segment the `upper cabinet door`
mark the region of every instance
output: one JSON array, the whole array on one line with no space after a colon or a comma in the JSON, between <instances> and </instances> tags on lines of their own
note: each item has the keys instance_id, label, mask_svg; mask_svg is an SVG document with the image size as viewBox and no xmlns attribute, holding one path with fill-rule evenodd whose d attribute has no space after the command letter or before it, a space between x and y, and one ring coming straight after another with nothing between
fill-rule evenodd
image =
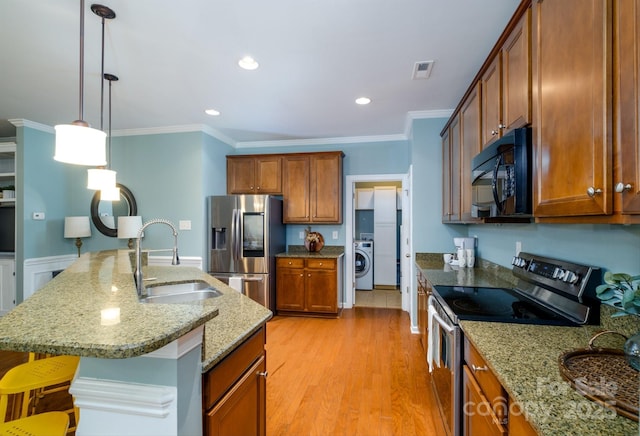
<instances>
[{"instance_id":1,"label":"upper cabinet door","mask_svg":"<svg viewBox=\"0 0 640 436\"><path fill-rule=\"evenodd\" d=\"M294 155L290 156L285 156L283 160L283 195L284 199L283 206L283 222L288 223L306 223L310 221L310 208L309 204L310 198L309 178L310 170L310 163L309 156L303 155Z\"/></svg>"},{"instance_id":2,"label":"upper cabinet door","mask_svg":"<svg viewBox=\"0 0 640 436\"><path fill-rule=\"evenodd\" d=\"M483 143L485 146L501 136L503 126L502 121L502 96L501 73L502 69L501 56L499 52L481 78L482 96L482 125Z\"/></svg>"},{"instance_id":3,"label":"upper cabinet door","mask_svg":"<svg viewBox=\"0 0 640 436\"><path fill-rule=\"evenodd\" d=\"M624 214L640 214L640 34L640 0L617 0L615 4L615 11L617 27L614 37L615 62L614 67L614 74L616 86L614 93L614 99L617 110L617 120L615 144L617 152L617 170L614 174L614 208Z\"/></svg>"},{"instance_id":4,"label":"upper cabinet door","mask_svg":"<svg viewBox=\"0 0 640 436\"><path fill-rule=\"evenodd\" d=\"M532 4L533 64L533 137L535 157L534 212L535 217L554 217L610 214L612 210L612 120L611 55L611 4L609 0L536 0Z\"/></svg>"},{"instance_id":5,"label":"upper cabinet door","mask_svg":"<svg viewBox=\"0 0 640 436\"><path fill-rule=\"evenodd\" d=\"M255 172L256 194L282 194L282 157L278 155L272 156L260 156L255 158Z\"/></svg>"},{"instance_id":6,"label":"upper cabinet door","mask_svg":"<svg viewBox=\"0 0 640 436\"><path fill-rule=\"evenodd\" d=\"M310 203L311 209L311 222L324 223L336 223L338 224L342 222L342 179L343 175L342 166L342 160L343 156L341 152L338 153L322 153L311 155L311 166L310 179L311 199Z\"/></svg>"},{"instance_id":7,"label":"upper cabinet door","mask_svg":"<svg viewBox=\"0 0 640 436\"><path fill-rule=\"evenodd\" d=\"M460 110L460 130L461 134L460 143L461 150L460 169L460 206L461 220L465 222L475 222L481 220L472 217L472 159L482 150L481 141L481 130L480 85L478 84L472 92L467 97Z\"/></svg>"},{"instance_id":8,"label":"upper cabinet door","mask_svg":"<svg viewBox=\"0 0 640 436\"><path fill-rule=\"evenodd\" d=\"M502 123L505 131L525 126L531 122L531 9L527 9L518 23L511 32L502 49Z\"/></svg>"},{"instance_id":9,"label":"upper cabinet door","mask_svg":"<svg viewBox=\"0 0 640 436\"><path fill-rule=\"evenodd\" d=\"M248 157L227 157L227 194L252 194L255 190L255 167L254 158L250 156Z\"/></svg>"}]
</instances>

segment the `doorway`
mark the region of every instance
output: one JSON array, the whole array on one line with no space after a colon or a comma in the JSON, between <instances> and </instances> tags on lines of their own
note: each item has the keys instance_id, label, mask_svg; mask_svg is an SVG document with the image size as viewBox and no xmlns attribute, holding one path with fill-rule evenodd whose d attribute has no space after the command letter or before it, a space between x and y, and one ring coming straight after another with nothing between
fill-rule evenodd
<instances>
[{"instance_id":1,"label":"doorway","mask_svg":"<svg viewBox=\"0 0 640 436\"><path fill-rule=\"evenodd\" d=\"M410 193L411 167L407 174L362 175L354 176L346 176L345 227L346 234L345 253L345 295L344 308L352 308L356 303L356 284L356 267L355 263L356 249L353 241L373 239L374 253L378 253L386 264L386 278L374 279L374 292L364 297L364 305L368 301L379 300L375 305L384 306L383 300L390 302L386 307L398 307L393 298L394 292L400 296L400 309L411 312L411 266L410 262L411 252L411 197ZM376 186L389 190L393 188L397 201L392 208L396 222L393 229L394 238L393 242L382 240L377 245L375 239L375 226L373 210L363 206L362 196L358 205L358 194L366 196L372 194ZM374 258L373 266L375 278L376 265L375 259L379 257ZM393 274L393 281L389 280L390 274ZM388 270L393 267L393 272Z\"/></svg>"}]
</instances>

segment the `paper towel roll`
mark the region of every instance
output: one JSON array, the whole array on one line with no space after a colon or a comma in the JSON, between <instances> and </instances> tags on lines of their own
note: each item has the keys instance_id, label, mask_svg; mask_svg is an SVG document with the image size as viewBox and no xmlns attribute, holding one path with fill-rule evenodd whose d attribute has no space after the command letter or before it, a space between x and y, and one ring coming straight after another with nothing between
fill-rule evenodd
<instances>
[{"instance_id":1,"label":"paper towel roll","mask_svg":"<svg viewBox=\"0 0 640 436\"><path fill-rule=\"evenodd\" d=\"M233 289L241 293L243 292L243 281L242 277L233 276L229 278L229 286Z\"/></svg>"}]
</instances>

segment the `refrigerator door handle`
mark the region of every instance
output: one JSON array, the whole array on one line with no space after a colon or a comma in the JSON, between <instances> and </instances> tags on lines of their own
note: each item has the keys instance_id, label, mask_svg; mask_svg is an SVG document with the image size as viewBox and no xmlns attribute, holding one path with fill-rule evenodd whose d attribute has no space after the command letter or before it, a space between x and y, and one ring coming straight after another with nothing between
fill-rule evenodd
<instances>
[{"instance_id":1,"label":"refrigerator door handle","mask_svg":"<svg viewBox=\"0 0 640 436\"><path fill-rule=\"evenodd\" d=\"M238 240L237 233L238 221L237 223L238 209L234 208L232 212L231 231L232 240L231 251L231 256L234 261L237 260L237 256L238 248L237 250Z\"/></svg>"},{"instance_id":2,"label":"refrigerator door handle","mask_svg":"<svg viewBox=\"0 0 640 436\"><path fill-rule=\"evenodd\" d=\"M242 238L242 229L241 227L242 223L241 218L242 220L242 213L240 209L234 209L235 215L235 251L234 255L236 260L241 259L242 255L241 251L243 242L241 238Z\"/></svg>"},{"instance_id":3,"label":"refrigerator door handle","mask_svg":"<svg viewBox=\"0 0 640 436\"><path fill-rule=\"evenodd\" d=\"M260 276L261 277L249 277L243 278L243 281L248 282L261 282L265 279L264 278Z\"/></svg>"}]
</instances>

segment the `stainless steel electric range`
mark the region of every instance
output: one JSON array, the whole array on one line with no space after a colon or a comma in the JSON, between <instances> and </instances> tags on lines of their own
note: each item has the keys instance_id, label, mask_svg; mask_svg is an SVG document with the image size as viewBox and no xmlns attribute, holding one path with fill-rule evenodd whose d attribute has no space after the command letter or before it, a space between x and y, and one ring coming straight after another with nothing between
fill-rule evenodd
<instances>
[{"instance_id":1,"label":"stainless steel electric range","mask_svg":"<svg viewBox=\"0 0 640 436\"><path fill-rule=\"evenodd\" d=\"M462 423L462 392L463 334L458 321L465 320L569 326L599 323L599 302L595 295L595 288L601 279L599 269L579 264L522 252L512 260L512 272L518 279L517 285L512 289L500 288L435 285L428 304L428 359L432 384L448 436L459 436L463 434Z\"/></svg>"}]
</instances>

